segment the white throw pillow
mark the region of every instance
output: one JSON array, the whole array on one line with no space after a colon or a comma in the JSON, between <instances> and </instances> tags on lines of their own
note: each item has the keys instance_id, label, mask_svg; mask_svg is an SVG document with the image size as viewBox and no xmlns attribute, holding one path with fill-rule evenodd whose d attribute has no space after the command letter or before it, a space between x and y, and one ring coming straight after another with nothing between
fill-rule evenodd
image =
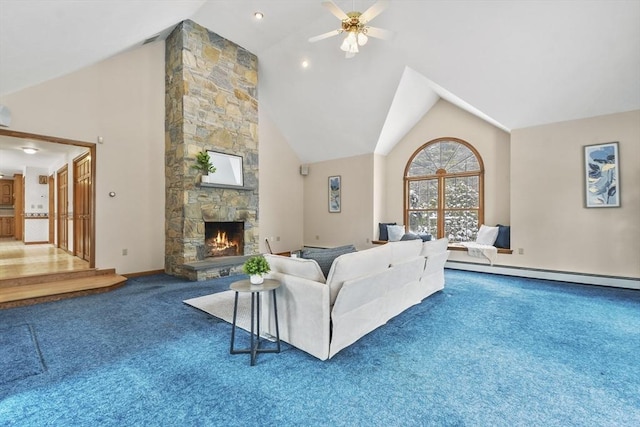
<instances>
[{"instance_id":1,"label":"white throw pillow","mask_svg":"<svg viewBox=\"0 0 640 427\"><path fill-rule=\"evenodd\" d=\"M476 243L484 245L488 245L490 246L494 245L498 235L499 227L492 227L484 225L481 225L480 229L477 234Z\"/></svg>"},{"instance_id":2,"label":"white throw pillow","mask_svg":"<svg viewBox=\"0 0 640 427\"><path fill-rule=\"evenodd\" d=\"M389 225L387 226L388 234L388 241L393 242L400 241L400 240L405 233L405 227L402 225Z\"/></svg>"}]
</instances>

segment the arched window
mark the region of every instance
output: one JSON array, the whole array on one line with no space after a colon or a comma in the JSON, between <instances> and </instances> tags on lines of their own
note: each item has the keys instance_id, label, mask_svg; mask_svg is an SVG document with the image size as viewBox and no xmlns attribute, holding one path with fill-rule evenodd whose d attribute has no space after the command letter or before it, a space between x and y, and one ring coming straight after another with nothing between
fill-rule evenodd
<instances>
[{"instance_id":1,"label":"arched window","mask_svg":"<svg viewBox=\"0 0 640 427\"><path fill-rule=\"evenodd\" d=\"M483 222L483 184L484 168L480 155L468 142L455 138L439 138L426 143L414 153L407 164L404 175L405 201L405 222L410 232L419 234L428 233L437 238L448 237L452 242L475 241L478 229Z\"/></svg>"}]
</instances>

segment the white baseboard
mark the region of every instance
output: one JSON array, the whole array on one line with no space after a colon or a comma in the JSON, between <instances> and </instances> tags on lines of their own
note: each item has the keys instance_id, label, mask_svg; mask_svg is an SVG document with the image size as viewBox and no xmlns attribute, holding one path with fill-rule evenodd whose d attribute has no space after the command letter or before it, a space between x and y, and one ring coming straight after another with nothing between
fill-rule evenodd
<instances>
[{"instance_id":1,"label":"white baseboard","mask_svg":"<svg viewBox=\"0 0 640 427\"><path fill-rule=\"evenodd\" d=\"M445 268L460 270L479 272L522 277L550 280L592 285L615 287L640 290L640 279L632 278L597 275L578 273L536 269L519 267L492 265L463 262L459 261L446 261Z\"/></svg>"}]
</instances>

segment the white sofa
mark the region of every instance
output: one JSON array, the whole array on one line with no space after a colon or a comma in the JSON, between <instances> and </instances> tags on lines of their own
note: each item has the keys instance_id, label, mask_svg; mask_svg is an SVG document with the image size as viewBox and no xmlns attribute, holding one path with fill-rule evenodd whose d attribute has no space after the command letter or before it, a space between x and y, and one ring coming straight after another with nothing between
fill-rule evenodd
<instances>
[{"instance_id":1,"label":"white sofa","mask_svg":"<svg viewBox=\"0 0 640 427\"><path fill-rule=\"evenodd\" d=\"M435 292L444 288L444 265L448 257L447 239L424 242L418 240L392 242L376 247L339 256L334 261L326 279L315 260L265 254L272 270L266 277L281 281L281 287L276 290L280 337L284 341L322 360L328 359L387 321ZM275 335L275 325L273 321L271 297L270 292L263 300L262 322L268 334Z\"/></svg>"}]
</instances>

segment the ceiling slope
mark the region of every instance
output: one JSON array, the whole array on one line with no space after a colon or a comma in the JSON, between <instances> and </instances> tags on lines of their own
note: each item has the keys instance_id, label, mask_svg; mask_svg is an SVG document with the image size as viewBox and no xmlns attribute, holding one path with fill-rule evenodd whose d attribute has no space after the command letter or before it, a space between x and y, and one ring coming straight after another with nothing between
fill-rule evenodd
<instances>
[{"instance_id":1,"label":"ceiling slope","mask_svg":"<svg viewBox=\"0 0 640 427\"><path fill-rule=\"evenodd\" d=\"M10 93L89 65L130 48L188 18L257 54L260 62L259 101L304 163L375 152L388 152L428 109L437 95L455 103L506 130L619 112L640 109L640 2L633 0L552 1L540 0L514 1L450 1L392 0L388 8L372 24L396 33L391 41L371 39L354 58L347 60L339 49L340 36L309 44L308 38L338 28L339 21L315 0L166 0L161 2L96 0L90 2L35 0L0 0L0 94ZM372 0L339 0L335 3L346 12L354 7L362 12L376 2ZM252 12L262 11L266 19L256 22ZM300 67L303 60L309 61L309 68Z\"/></svg>"}]
</instances>

